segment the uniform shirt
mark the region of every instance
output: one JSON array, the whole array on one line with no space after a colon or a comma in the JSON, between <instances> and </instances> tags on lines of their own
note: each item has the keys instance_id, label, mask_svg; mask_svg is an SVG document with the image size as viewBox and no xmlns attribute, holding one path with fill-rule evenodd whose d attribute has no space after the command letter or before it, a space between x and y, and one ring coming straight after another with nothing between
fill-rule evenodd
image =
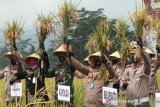
<instances>
[{"instance_id":1,"label":"uniform shirt","mask_svg":"<svg viewBox=\"0 0 160 107\"><path fill-rule=\"evenodd\" d=\"M155 89L159 89L158 88L156 80L156 74L158 69L160 65L160 61L157 59L158 60L154 60L151 65L151 73L149 77L150 77L149 82L150 89L150 93L153 93L157 90Z\"/></svg>"},{"instance_id":2,"label":"uniform shirt","mask_svg":"<svg viewBox=\"0 0 160 107\"><path fill-rule=\"evenodd\" d=\"M9 82L10 82L10 80L15 76L13 75L19 71L18 69L17 71L18 67L14 66L14 67L10 65L10 66L5 67L1 72L0 70L0 79L4 78L5 80L5 92L6 96L5 100L8 101L15 100L15 97L11 97L11 86ZM19 82L21 81L16 81L16 83Z\"/></svg>"},{"instance_id":3,"label":"uniform shirt","mask_svg":"<svg viewBox=\"0 0 160 107\"><path fill-rule=\"evenodd\" d=\"M141 54L142 52L142 57L144 61L144 64L138 65L137 66L134 64L130 65L129 67L125 69L125 73L124 71L123 76L122 80L123 79L122 81L124 82L125 81L129 81L127 88L127 96L129 100L131 100L144 97L148 96L150 90L149 89L149 76L151 71L151 67L149 55L146 52L142 51Z\"/></svg>"},{"instance_id":4,"label":"uniform shirt","mask_svg":"<svg viewBox=\"0 0 160 107\"><path fill-rule=\"evenodd\" d=\"M67 62L68 63L63 63L62 65L62 63L55 66L52 70L48 72L48 76L46 77L55 77L55 84L56 82L55 87L55 99L58 100L58 94L57 96L58 90L58 85L61 85L70 86L71 91L70 89L71 94L70 92L71 96L71 103L73 103L73 96L74 92L73 81L75 73L75 69L74 68L71 64Z\"/></svg>"},{"instance_id":5,"label":"uniform shirt","mask_svg":"<svg viewBox=\"0 0 160 107\"><path fill-rule=\"evenodd\" d=\"M39 67L37 67L33 69L29 68L27 69L23 72L18 73L16 74L16 78L17 80L21 79L25 79L26 81L26 99L27 97L26 101L27 99L26 103L30 102L34 102L32 101L33 99L34 94L35 96L35 91L37 96L36 97L37 99L43 97L43 99L41 99L46 101L48 100L48 96L46 94L45 80L45 76L42 71L41 72ZM45 71L43 72L48 72L46 71ZM43 96L42 94L43 92Z\"/></svg>"},{"instance_id":6,"label":"uniform shirt","mask_svg":"<svg viewBox=\"0 0 160 107\"><path fill-rule=\"evenodd\" d=\"M104 103L103 105L102 102L102 88L105 84L108 81L103 81L105 80L101 77L103 76L101 69L102 70L101 68L94 68L86 66L85 66L79 62L79 61L72 57L70 58L71 62L71 63L77 70L86 75L85 88L86 93L85 94L85 107L105 107ZM108 71L113 74L115 74L113 69L110 65L109 63L107 66ZM114 77L112 74L111 77Z\"/></svg>"},{"instance_id":7,"label":"uniform shirt","mask_svg":"<svg viewBox=\"0 0 160 107\"><path fill-rule=\"evenodd\" d=\"M108 87L110 87L114 88L113 85L116 84L120 84L120 80L122 75L121 73L121 69L119 65L118 64L114 64L116 65L113 65L113 70L114 68L115 74L116 74L114 78L109 79L109 82Z\"/></svg>"}]
</instances>

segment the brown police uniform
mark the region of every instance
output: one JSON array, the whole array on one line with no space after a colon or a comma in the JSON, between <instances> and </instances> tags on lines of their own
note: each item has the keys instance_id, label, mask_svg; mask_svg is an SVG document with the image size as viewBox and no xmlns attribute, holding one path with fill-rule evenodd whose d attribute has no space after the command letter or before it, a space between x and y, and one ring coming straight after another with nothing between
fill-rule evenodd
<instances>
[{"instance_id":1,"label":"brown police uniform","mask_svg":"<svg viewBox=\"0 0 160 107\"><path fill-rule=\"evenodd\" d=\"M102 88L105 84L108 81L104 81L104 79L102 79L102 73L101 68L96 68L85 66L75 59L76 58L71 57L70 60L71 60L71 64L79 71L86 75L85 88L86 93L85 96L85 107L105 107L104 103L103 105L102 102ZM108 72L112 75L109 77L113 78L114 71L110 63L106 64Z\"/></svg>"},{"instance_id":2,"label":"brown police uniform","mask_svg":"<svg viewBox=\"0 0 160 107\"><path fill-rule=\"evenodd\" d=\"M150 93L154 93L155 92L157 88L156 81L156 71L154 71L154 64L152 62L151 67L151 72L149 78L149 83Z\"/></svg>"},{"instance_id":3,"label":"brown police uniform","mask_svg":"<svg viewBox=\"0 0 160 107\"><path fill-rule=\"evenodd\" d=\"M110 78L109 80L109 84L106 86L110 87L115 88L119 91L120 81L122 74L121 73L121 69L119 64L121 57L118 51L115 52L110 55L108 56L110 56L112 60L116 61L116 64L114 61L113 68L115 72L115 74L114 78Z\"/></svg>"},{"instance_id":4,"label":"brown police uniform","mask_svg":"<svg viewBox=\"0 0 160 107\"><path fill-rule=\"evenodd\" d=\"M137 107L149 107L149 101L148 96L150 91L149 86L149 77L151 70L151 65L149 55L143 50L140 52L143 54L141 54L144 61L144 64L138 65L133 64L128 67L125 71L123 75L122 81L125 83L124 81L127 81L127 78L129 82L126 90L127 91L127 95L128 101L133 101L128 103L130 104L127 104L127 107L134 107L135 104L136 106ZM141 105L137 105L139 104L141 103Z\"/></svg>"},{"instance_id":5,"label":"brown police uniform","mask_svg":"<svg viewBox=\"0 0 160 107\"><path fill-rule=\"evenodd\" d=\"M156 92L156 91L158 88L156 80L156 74L158 69L157 64L158 66L158 62L159 61L155 60L151 63L151 72L149 78L150 76L149 83L150 89L150 93L152 93Z\"/></svg>"},{"instance_id":6,"label":"brown police uniform","mask_svg":"<svg viewBox=\"0 0 160 107\"><path fill-rule=\"evenodd\" d=\"M145 52L149 54L151 62L151 72L149 76L149 83L150 93L153 94L156 90L157 86L156 81L156 70L157 72L156 65L156 60L155 55L150 49L147 48L146 47Z\"/></svg>"},{"instance_id":7,"label":"brown police uniform","mask_svg":"<svg viewBox=\"0 0 160 107\"><path fill-rule=\"evenodd\" d=\"M116 65L113 65L113 68L115 72L115 77L110 79L109 80L109 84L106 86L114 88L118 88L119 84L120 84L120 80L122 75L121 73L121 69L119 65L118 64L114 64ZM117 86L116 87L116 85L117 85Z\"/></svg>"}]
</instances>

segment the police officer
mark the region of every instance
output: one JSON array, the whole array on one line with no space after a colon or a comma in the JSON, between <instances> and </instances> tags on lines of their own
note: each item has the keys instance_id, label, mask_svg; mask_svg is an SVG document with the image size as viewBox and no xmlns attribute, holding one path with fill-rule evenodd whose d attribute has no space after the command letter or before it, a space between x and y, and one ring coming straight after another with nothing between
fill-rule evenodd
<instances>
[{"instance_id":1,"label":"police officer","mask_svg":"<svg viewBox=\"0 0 160 107\"><path fill-rule=\"evenodd\" d=\"M122 78L123 83L122 88L125 88L123 87L125 84L126 88L125 86L127 93L127 107L149 107L149 100L148 96L150 91L149 88L149 77L151 70L151 63L149 55L148 55L142 47L143 45L142 40L139 40L138 43L134 42L131 42L131 46L130 51L131 58L133 63L125 69L125 71ZM126 82L129 77L129 83Z\"/></svg>"},{"instance_id":2,"label":"police officer","mask_svg":"<svg viewBox=\"0 0 160 107\"><path fill-rule=\"evenodd\" d=\"M155 54L151 51L148 49L146 49L146 52L150 55L151 61L151 71L149 85L150 83L150 93L154 95L155 92L157 91L158 87L156 80L156 75L160 65L160 60L159 55L160 51L159 53L160 49L159 51L158 46L157 44L157 50L156 48L157 52L157 57L156 55L156 54Z\"/></svg>"},{"instance_id":3,"label":"police officer","mask_svg":"<svg viewBox=\"0 0 160 107\"><path fill-rule=\"evenodd\" d=\"M114 78L115 73L111 65L111 62L109 61L104 57L102 57L101 52L97 52L89 56L89 61L90 61L92 65L90 66L86 66L82 64L77 60L73 57L71 55L70 60L71 64L79 71L84 74L86 75L85 90L86 91L85 96L85 102L84 106L87 107L105 107L104 103L103 105L102 102L102 87L108 85L105 83L108 83L107 79L107 75L105 75L107 71L102 66L102 62L105 65L109 73L109 78Z\"/></svg>"},{"instance_id":4,"label":"police officer","mask_svg":"<svg viewBox=\"0 0 160 107\"><path fill-rule=\"evenodd\" d=\"M9 103L11 103L15 104L15 102L16 98L11 96L11 86L9 82L14 76L14 74L18 73L16 72L21 72L23 70L22 67L22 62L23 58L21 54L17 51L16 50L14 55L12 52L5 53L7 54L3 55L8 59L9 59L11 64L3 69L4 70L0 71L0 79L5 78L5 87L6 87L5 92L6 96L5 94L6 97L5 100L7 103L7 107ZM15 81L17 83L21 81Z\"/></svg>"},{"instance_id":5,"label":"police officer","mask_svg":"<svg viewBox=\"0 0 160 107\"><path fill-rule=\"evenodd\" d=\"M112 87L117 89L119 92L119 88L121 76L121 72L120 63L121 57L118 51L115 52L110 55L110 56L112 64L114 70L116 75L115 74L115 78L111 79L109 79L109 82L108 87Z\"/></svg>"},{"instance_id":6,"label":"police officer","mask_svg":"<svg viewBox=\"0 0 160 107\"><path fill-rule=\"evenodd\" d=\"M18 73L15 74L15 80L13 78L12 81L10 81L11 84L16 80L23 79L27 80L26 81L26 104L30 106L35 106L32 104L31 103L36 100L37 101L41 101L41 102L50 100L48 98L48 96L46 91L45 82L45 78L47 74L46 72L48 71L43 71L43 69L41 69L41 63L40 61L42 60L41 57L36 53L30 55L25 58L25 62L27 63L28 67L24 72ZM45 53L46 57L44 59L43 58L44 62L48 61L48 55L49 54ZM46 69L48 68L43 68Z\"/></svg>"}]
</instances>

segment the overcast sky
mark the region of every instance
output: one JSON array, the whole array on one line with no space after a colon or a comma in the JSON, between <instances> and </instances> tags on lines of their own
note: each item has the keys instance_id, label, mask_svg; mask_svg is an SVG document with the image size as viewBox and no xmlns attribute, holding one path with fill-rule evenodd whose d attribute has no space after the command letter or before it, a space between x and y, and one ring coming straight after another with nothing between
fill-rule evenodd
<instances>
[{"instance_id":1,"label":"overcast sky","mask_svg":"<svg viewBox=\"0 0 160 107\"><path fill-rule=\"evenodd\" d=\"M37 13L43 12L44 13L49 13L50 11L54 13L57 12L58 7L59 3L63 1L64 0L0 0L0 14L1 12L0 19L0 28L3 29L3 26L5 22L13 19L22 19L22 21L24 24L25 34L30 34L29 37L34 34L31 34L29 33L34 31L33 27L33 23L37 16ZM96 10L99 8L105 8L104 13L107 17L112 18L123 18L127 20L128 20L129 11L131 14L134 10L136 2L140 7L142 0L77 0L75 1L80 1L80 3L78 7L79 9L83 7L84 7L89 10ZM2 33L0 33L0 39L2 39ZM28 37L23 37L26 38Z\"/></svg>"},{"instance_id":2,"label":"overcast sky","mask_svg":"<svg viewBox=\"0 0 160 107\"><path fill-rule=\"evenodd\" d=\"M31 24L32 24L33 20L36 19L37 13L38 11L38 13L42 11L42 12L47 13L50 11L55 12L57 11L58 5L62 0L0 0L0 11L1 15L0 19L0 23L4 23L6 21L17 18L19 19L22 18L24 22L25 22L27 26ZM117 18L121 17L127 19L128 15L128 12L133 12L136 3L136 1L138 5L141 5L141 1L143 0L77 0L75 1L80 1L79 8L85 7L87 9L91 10L95 10L99 8L103 8L105 9L104 14L111 18Z\"/></svg>"}]
</instances>

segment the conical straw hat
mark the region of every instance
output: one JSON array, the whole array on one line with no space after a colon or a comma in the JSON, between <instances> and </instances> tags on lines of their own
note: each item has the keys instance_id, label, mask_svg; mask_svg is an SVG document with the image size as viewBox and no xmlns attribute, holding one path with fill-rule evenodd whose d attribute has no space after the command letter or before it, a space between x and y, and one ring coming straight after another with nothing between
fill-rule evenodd
<instances>
[{"instance_id":1,"label":"conical straw hat","mask_svg":"<svg viewBox=\"0 0 160 107\"><path fill-rule=\"evenodd\" d=\"M145 51L146 52L151 55L155 55L150 49L146 48Z\"/></svg>"},{"instance_id":2,"label":"conical straw hat","mask_svg":"<svg viewBox=\"0 0 160 107\"><path fill-rule=\"evenodd\" d=\"M14 56L12 52L8 52L4 55L8 59L10 60L10 59L13 59L14 58ZM20 53L18 53L19 54L21 59L24 59L23 56ZM17 54L17 53L16 54Z\"/></svg>"},{"instance_id":3,"label":"conical straw hat","mask_svg":"<svg viewBox=\"0 0 160 107\"><path fill-rule=\"evenodd\" d=\"M65 44L61 44L63 45L59 45L61 46L57 48L53 53L54 55L58 55L58 54L67 52L67 45ZM72 52L72 48L70 44L68 47L68 51L71 52Z\"/></svg>"},{"instance_id":4,"label":"conical straw hat","mask_svg":"<svg viewBox=\"0 0 160 107\"><path fill-rule=\"evenodd\" d=\"M41 57L37 54L35 53L33 54L32 54L28 56L25 58L25 62L27 62L28 63L30 59L35 59L39 60L40 58Z\"/></svg>"},{"instance_id":5,"label":"conical straw hat","mask_svg":"<svg viewBox=\"0 0 160 107\"><path fill-rule=\"evenodd\" d=\"M120 59L121 57L118 51L115 52L110 55L110 57L114 57Z\"/></svg>"},{"instance_id":6,"label":"conical straw hat","mask_svg":"<svg viewBox=\"0 0 160 107\"><path fill-rule=\"evenodd\" d=\"M100 51L97 52L89 56L88 58L90 62L93 62L94 58L98 57L102 57L100 56L102 55Z\"/></svg>"},{"instance_id":7,"label":"conical straw hat","mask_svg":"<svg viewBox=\"0 0 160 107\"><path fill-rule=\"evenodd\" d=\"M82 61L86 62L89 62L89 56L88 56Z\"/></svg>"}]
</instances>

